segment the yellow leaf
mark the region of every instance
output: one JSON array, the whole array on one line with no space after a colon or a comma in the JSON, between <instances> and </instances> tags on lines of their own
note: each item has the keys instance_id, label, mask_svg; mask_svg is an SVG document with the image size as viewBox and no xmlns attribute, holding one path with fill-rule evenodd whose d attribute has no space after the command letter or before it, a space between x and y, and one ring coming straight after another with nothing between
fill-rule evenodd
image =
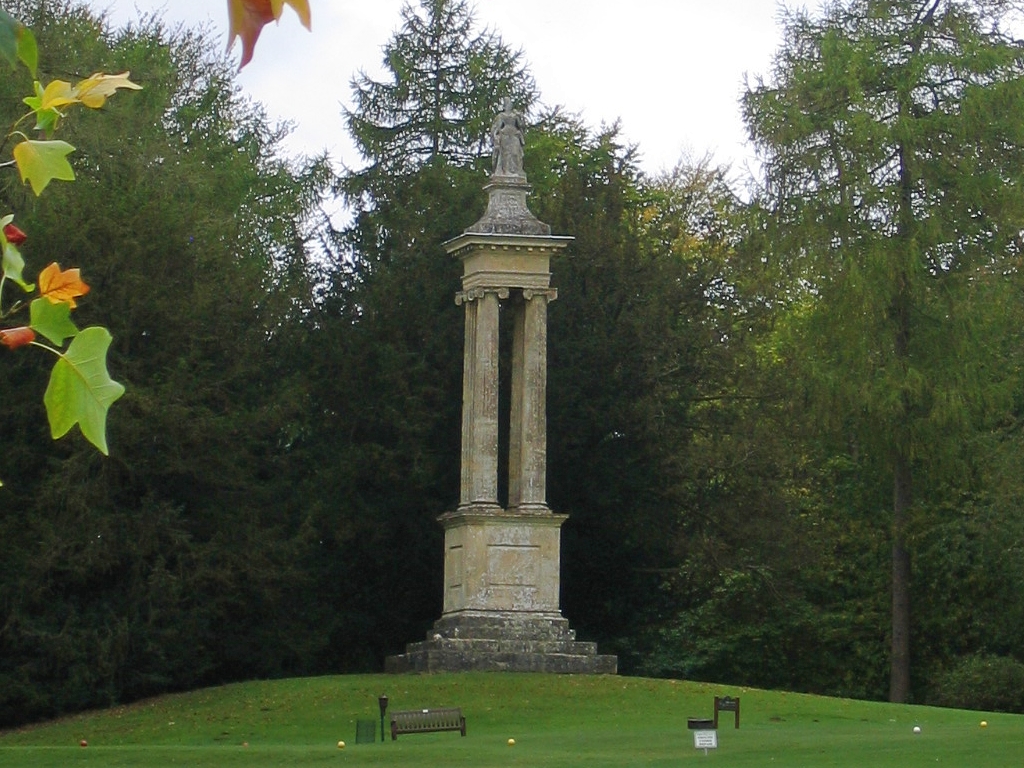
<instances>
[{"instance_id":1,"label":"yellow leaf","mask_svg":"<svg viewBox=\"0 0 1024 768\"><path fill-rule=\"evenodd\" d=\"M109 75L101 73L96 73L78 83L73 90L73 96L85 106L94 109L102 107L108 97L112 95L120 88L125 88L135 90L141 90L141 86L128 80L131 72L127 71L117 75Z\"/></svg>"},{"instance_id":2,"label":"yellow leaf","mask_svg":"<svg viewBox=\"0 0 1024 768\"><path fill-rule=\"evenodd\" d=\"M40 95L40 110L56 109L59 107L75 103L78 99L74 94L70 83L62 80L54 80L47 85Z\"/></svg>"},{"instance_id":3,"label":"yellow leaf","mask_svg":"<svg viewBox=\"0 0 1024 768\"><path fill-rule=\"evenodd\" d=\"M70 181L75 180L74 171L65 157L75 150L73 146L63 141L48 141L26 140L16 145L13 150L13 156L23 182L29 181L36 195L39 196L52 179Z\"/></svg>"},{"instance_id":4,"label":"yellow leaf","mask_svg":"<svg viewBox=\"0 0 1024 768\"><path fill-rule=\"evenodd\" d=\"M54 304L65 302L69 304L72 309L76 307L75 298L82 296L89 292L90 287L81 280L79 268L61 271L58 263L53 262L39 273L37 282L41 296Z\"/></svg>"}]
</instances>

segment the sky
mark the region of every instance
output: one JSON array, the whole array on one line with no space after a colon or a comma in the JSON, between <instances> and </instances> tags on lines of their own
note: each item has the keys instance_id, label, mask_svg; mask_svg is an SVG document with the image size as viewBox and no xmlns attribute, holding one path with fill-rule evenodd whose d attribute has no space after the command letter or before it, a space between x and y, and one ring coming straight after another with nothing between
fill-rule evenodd
<instances>
[{"instance_id":1,"label":"sky","mask_svg":"<svg viewBox=\"0 0 1024 768\"><path fill-rule=\"evenodd\" d=\"M642 168L651 174L670 169L684 157L699 158L709 153L717 163L730 164L736 177L752 162L753 150L747 143L739 105L746 75L767 74L780 38L777 0L474 0L477 28L491 28L513 49L521 49L546 106L560 105L593 128L619 120L624 140L639 147ZM289 6L278 24L264 28L254 59L238 76L245 92L265 105L270 117L295 124L285 149L294 154L315 154L326 150L339 165L357 168L363 163L346 135L341 106L351 104L351 79L361 70L375 79L384 79L381 50L401 24L400 9L406 0L310 0L314 29L308 33ZM89 0L94 8L107 11L114 24L126 23L144 13L159 12L167 23L204 24L226 45L227 13L225 0Z\"/></svg>"}]
</instances>

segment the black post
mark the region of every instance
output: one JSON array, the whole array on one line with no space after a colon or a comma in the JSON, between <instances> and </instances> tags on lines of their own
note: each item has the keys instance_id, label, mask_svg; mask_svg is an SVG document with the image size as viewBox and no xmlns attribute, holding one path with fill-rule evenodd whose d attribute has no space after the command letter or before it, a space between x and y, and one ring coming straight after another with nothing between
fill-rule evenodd
<instances>
[{"instance_id":1,"label":"black post","mask_svg":"<svg viewBox=\"0 0 1024 768\"><path fill-rule=\"evenodd\" d=\"M385 739L384 721L385 723L385 715L388 704L388 697L385 695L381 695L378 700L380 711L381 733L381 739L383 743Z\"/></svg>"}]
</instances>

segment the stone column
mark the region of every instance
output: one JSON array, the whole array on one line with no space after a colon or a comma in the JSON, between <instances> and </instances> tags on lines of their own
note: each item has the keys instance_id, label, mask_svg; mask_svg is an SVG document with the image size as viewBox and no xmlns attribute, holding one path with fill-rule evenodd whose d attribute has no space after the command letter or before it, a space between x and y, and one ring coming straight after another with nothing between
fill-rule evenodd
<instances>
[{"instance_id":1,"label":"stone column","mask_svg":"<svg viewBox=\"0 0 1024 768\"><path fill-rule=\"evenodd\" d=\"M514 323L509 478L509 506L511 510L526 511L547 511L546 496L546 385L547 363L547 304L557 296L555 289L527 289L522 290L522 301L517 305Z\"/></svg>"},{"instance_id":2,"label":"stone column","mask_svg":"<svg viewBox=\"0 0 1024 768\"><path fill-rule=\"evenodd\" d=\"M498 375L499 353L499 299L508 297L508 289L476 289L457 294L456 301L466 307L465 328L463 414L463 427L460 508L475 506L498 508L497 478L498 468Z\"/></svg>"}]
</instances>

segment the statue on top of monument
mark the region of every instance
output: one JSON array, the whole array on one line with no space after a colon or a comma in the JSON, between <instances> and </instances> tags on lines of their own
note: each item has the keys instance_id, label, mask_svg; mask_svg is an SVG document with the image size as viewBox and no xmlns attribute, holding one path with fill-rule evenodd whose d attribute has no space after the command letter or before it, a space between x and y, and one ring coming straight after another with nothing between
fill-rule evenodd
<instances>
[{"instance_id":1,"label":"statue on top of monument","mask_svg":"<svg viewBox=\"0 0 1024 768\"><path fill-rule=\"evenodd\" d=\"M505 97L501 113L496 118L491 129L493 143L492 162L492 175L500 175L526 177L523 168L523 156L525 124L522 115L514 111L511 98Z\"/></svg>"}]
</instances>

